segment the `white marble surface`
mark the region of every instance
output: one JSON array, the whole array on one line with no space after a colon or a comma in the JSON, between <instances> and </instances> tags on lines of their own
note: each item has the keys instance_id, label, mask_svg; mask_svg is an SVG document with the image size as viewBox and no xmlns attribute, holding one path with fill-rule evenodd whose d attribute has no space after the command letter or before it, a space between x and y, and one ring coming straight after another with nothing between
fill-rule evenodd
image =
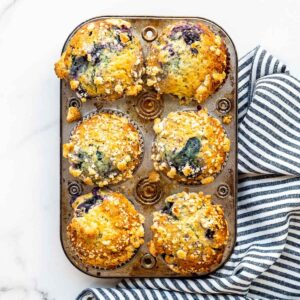
<instances>
[{"instance_id":1,"label":"white marble surface","mask_svg":"<svg viewBox=\"0 0 300 300\"><path fill-rule=\"evenodd\" d=\"M293 74L300 77L300 45L299 40L300 16L300 0L246 1L198 1L194 0L146 1L97 0L93 1L65 0L0 0L0 104L1 109L0 128L1 135L0 148L1 183L0 190L0 300L36 299L73 299L84 287L99 286L113 284L114 280L99 280L85 275L73 267L66 258L61 248L59 236L59 82L53 71L53 63L57 60L66 37L77 24L86 19L99 15L192 15L210 18L223 26L233 38L240 56L260 43L288 64Z\"/></svg>"}]
</instances>

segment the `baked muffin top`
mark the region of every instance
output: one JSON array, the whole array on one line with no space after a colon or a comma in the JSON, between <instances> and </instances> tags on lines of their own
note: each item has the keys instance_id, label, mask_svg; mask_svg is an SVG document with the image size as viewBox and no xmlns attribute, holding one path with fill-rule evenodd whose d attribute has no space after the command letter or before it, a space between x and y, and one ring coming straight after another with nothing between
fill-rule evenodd
<instances>
[{"instance_id":1,"label":"baked muffin top","mask_svg":"<svg viewBox=\"0 0 300 300\"><path fill-rule=\"evenodd\" d=\"M92 193L86 194L77 198L73 204L74 215L70 223L67 228L67 233L73 249L84 264L95 266L105 269L111 269L119 266L127 262L135 253L138 248L143 244L144 230L143 225L144 221L144 217L136 211L132 203L121 193L109 191L101 191L95 188Z\"/></svg>"},{"instance_id":2,"label":"baked muffin top","mask_svg":"<svg viewBox=\"0 0 300 300\"><path fill-rule=\"evenodd\" d=\"M226 75L226 58L227 60L226 48L220 36L214 34L207 26L200 22L194 23L183 21L169 25L164 29L156 41L152 43L150 53L146 61L147 86L153 86L159 93L166 94L172 94L187 102L194 99L201 103L209 97L224 82Z\"/></svg>"},{"instance_id":3,"label":"baked muffin top","mask_svg":"<svg viewBox=\"0 0 300 300\"><path fill-rule=\"evenodd\" d=\"M216 174L220 172L230 149L230 142L219 120L207 114L206 108L198 111L185 111L171 112L163 119L156 119L154 123L154 130L156 134L156 138L153 144L151 157L154 162L154 166L156 170L164 172L168 177L184 183L200 183L205 184L213 182Z\"/></svg>"},{"instance_id":4,"label":"baked muffin top","mask_svg":"<svg viewBox=\"0 0 300 300\"><path fill-rule=\"evenodd\" d=\"M224 250L227 243L228 235L227 223L221 206L211 204L211 196L201 193L190 193L183 192L166 197L166 206L164 210L154 213L153 224L151 228L153 236L149 244L150 253L155 256L161 255L167 264L173 271L183 274L191 273L208 272L212 266L221 262Z\"/></svg>"},{"instance_id":5,"label":"baked muffin top","mask_svg":"<svg viewBox=\"0 0 300 300\"><path fill-rule=\"evenodd\" d=\"M101 96L101 98L108 100L115 100L125 95L134 96L138 94L142 89L142 82L141 77L144 71L142 49L139 39L133 33L130 22L118 19L108 19L106 20L99 20L90 22L82 26L70 39L64 52L59 60L55 65L55 71L58 77L69 81L71 89L75 91L84 100L89 97Z\"/></svg>"},{"instance_id":6,"label":"baked muffin top","mask_svg":"<svg viewBox=\"0 0 300 300\"><path fill-rule=\"evenodd\" d=\"M138 129L131 123L127 117L111 112L100 112L85 119L77 125L71 135L69 143L63 145L63 154L69 161L71 165L69 169L71 175L79 178L86 184L91 185L95 184L101 187L110 184L115 184L132 177L132 174L139 164L142 156L142 138Z\"/></svg>"}]
</instances>

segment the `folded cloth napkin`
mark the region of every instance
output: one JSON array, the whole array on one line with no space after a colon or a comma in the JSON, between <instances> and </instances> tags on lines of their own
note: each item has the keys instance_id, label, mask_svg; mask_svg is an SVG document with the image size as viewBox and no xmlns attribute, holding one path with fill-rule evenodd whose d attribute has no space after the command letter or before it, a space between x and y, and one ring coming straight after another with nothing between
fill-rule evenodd
<instances>
[{"instance_id":1,"label":"folded cloth napkin","mask_svg":"<svg viewBox=\"0 0 300 300\"><path fill-rule=\"evenodd\" d=\"M98 288L86 289L79 295L78 299L190 299L300 299L300 82L288 73L286 66L261 47L258 47L239 60L238 105L239 127L239 145L238 166L240 174L238 190L237 233L237 242L232 256L224 266L212 275L199 279L125 279L115 288Z\"/></svg>"}]
</instances>

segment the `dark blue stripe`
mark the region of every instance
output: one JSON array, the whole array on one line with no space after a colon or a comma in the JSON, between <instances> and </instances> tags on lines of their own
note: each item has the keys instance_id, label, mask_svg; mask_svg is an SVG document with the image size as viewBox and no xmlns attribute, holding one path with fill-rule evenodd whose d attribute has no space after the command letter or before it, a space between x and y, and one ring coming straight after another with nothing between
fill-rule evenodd
<instances>
[{"instance_id":1,"label":"dark blue stripe","mask_svg":"<svg viewBox=\"0 0 300 300\"><path fill-rule=\"evenodd\" d=\"M266 65L266 70L267 74L270 74L271 72L270 68L271 62L273 58L271 55L270 55L267 60Z\"/></svg>"},{"instance_id":2,"label":"dark blue stripe","mask_svg":"<svg viewBox=\"0 0 300 300\"><path fill-rule=\"evenodd\" d=\"M299 281L299 277L296 277L292 275L287 272L282 272L271 268L267 270L266 274L270 274L269 273L280 276L283 278L280 280L284 280L284 278L288 278L290 280L297 281L295 282ZM288 265L287 268L288 270ZM299 289L299 286L298 287Z\"/></svg>"},{"instance_id":3,"label":"dark blue stripe","mask_svg":"<svg viewBox=\"0 0 300 300\"><path fill-rule=\"evenodd\" d=\"M280 155L274 152L272 152L272 148L267 148L263 145L258 142L254 139L245 131L241 130L241 135L253 145L257 147L257 148L262 151L254 150L250 149L252 148L248 148L248 151L252 153L257 153L257 155L261 160L266 162L279 168L286 171L288 173L295 173L296 171L290 168L285 166L285 165L270 159L264 157L264 153L265 153L272 156L272 157L276 158L281 161L284 162L288 163L292 165L296 165L299 169L298 163L294 160L290 159L282 155ZM239 141L245 145L244 141L241 140Z\"/></svg>"},{"instance_id":4,"label":"dark blue stripe","mask_svg":"<svg viewBox=\"0 0 300 300\"><path fill-rule=\"evenodd\" d=\"M250 56L252 57L248 57L250 58L248 59L242 64L238 66L238 73L240 73L244 68L248 66L248 65L253 63L254 56ZM244 59L242 58L241 58L240 61ZM248 55L247 53L246 57Z\"/></svg>"},{"instance_id":5,"label":"dark blue stripe","mask_svg":"<svg viewBox=\"0 0 300 300\"><path fill-rule=\"evenodd\" d=\"M99 291L102 296L103 296L105 300L110 300L110 299L105 292L104 289L98 288L97 287L97 291Z\"/></svg>"},{"instance_id":6,"label":"dark blue stripe","mask_svg":"<svg viewBox=\"0 0 300 300\"><path fill-rule=\"evenodd\" d=\"M275 122L260 112L256 110L254 111L252 108L252 112L258 116L262 119L266 120L269 123L279 131L280 131L282 135L280 135L269 128L258 120L253 118L253 117L248 114L247 115L244 120L244 122L249 122L250 124L253 123L257 126L261 128L262 130L267 132L274 137L274 140L278 139L280 141L298 150L300 150L300 145L289 141L285 139L284 140L284 135L288 136L289 138L293 139L295 138L291 134L281 127Z\"/></svg>"},{"instance_id":7,"label":"dark blue stripe","mask_svg":"<svg viewBox=\"0 0 300 300\"><path fill-rule=\"evenodd\" d=\"M289 106L292 107L297 113L298 108L295 104L286 98L285 99L284 95L273 89L273 87L276 87L293 98L297 101L300 102L300 98L299 95L294 94L291 90L288 89L280 83L270 81L270 79L268 80L262 80L261 79L260 84L257 90L261 90L259 89L265 90L271 93L282 100L285 103ZM284 107L280 107L283 108L284 110Z\"/></svg>"},{"instance_id":8,"label":"dark blue stripe","mask_svg":"<svg viewBox=\"0 0 300 300\"><path fill-rule=\"evenodd\" d=\"M257 223L264 222L269 220L273 220L274 218L287 217L288 219L289 213L285 212L280 212L275 214L263 217L257 218L256 219L256 220ZM240 228L245 227L249 225L252 225L255 221L251 220L245 221L242 222L242 221L238 219L238 225Z\"/></svg>"},{"instance_id":9,"label":"dark blue stripe","mask_svg":"<svg viewBox=\"0 0 300 300\"><path fill-rule=\"evenodd\" d=\"M255 114L259 115L259 116L264 118L267 122L273 125L273 126L284 134L285 134L294 139L297 141L299 138L299 136L297 136L291 133L282 127L277 122L272 119L271 119L266 115L262 113L259 110L255 109L252 106L248 109L250 110ZM283 119L281 115L270 107L266 105L260 101L256 99L255 100L255 105L256 105L263 110L261 111L266 111L273 116L275 116L280 120L282 120ZM293 124L288 122L285 122L289 124L287 125L290 127L295 131L299 131L299 128Z\"/></svg>"},{"instance_id":10,"label":"dark blue stripe","mask_svg":"<svg viewBox=\"0 0 300 300\"><path fill-rule=\"evenodd\" d=\"M260 131L256 130L247 122L245 122L241 131L241 135L243 132L245 136L245 133L244 128L248 130L247 131L260 138L266 143L271 147L264 152L270 153L271 151L273 156L274 153L275 152L272 152L272 148L286 153L297 158L300 158L300 153L299 153L295 151L288 150L287 148L284 148L278 144L278 140L271 140L265 136L261 134L261 129Z\"/></svg>"},{"instance_id":11,"label":"dark blue stripe","mask_svg":"<svg viewBox=\"0 0 300 300\"><path fill-rule=\"evenodd\" d=\"M241 91L245 90L243 89L248 89L249 84L246 82L246 83L239 87L238 88L237 92L238 90L238 94L242 92Z\"/></svg>"},{"instance_id":12,"label":"dark blue stripe","mask_svg":"<svg viewBox=\"0 0 300 300\"><path fill-rule=\"evenodd\" d=\"M281 95L277 92L272 89L265 87L261 86L256 92L255 95L265 99L268 104L271 104L276 107L282 112L284 113L292 119L296 121L299 119L299 116L293 113L289 110L284 107L286 106L290 107L295 110L295 113L297 113L297 108L288 101L282 99L286 99ZM285 117L277 112L270 108L271 110L275 112L277 117L282 120L286 120L287 123L290 123L290 121L287 121ZM275 96L272 98L264 93L265 90ZM285 103L281 103L277 100L279 99ZM296 125L295 128L297 128Z\"/></svg>"},{"instance_id":13,"label":"dark blue stripe","mask_svg":"<svg viewBox=\"0 0 300 300\"><path fill-rule=\"evenodd\" d=\"M239 147L239 152L238 161L239 163L243 162L240 158L241 155L243 157L253 165L257 166L260 169L266 172L271 174L275 172L274 171L266 166L259 163L255 160L249 156L240 148ZM258 157L264 162L269 162L268 159L267 159L262 156L261 156L255 151L246 144L243 140L239 139L239 144L244 146L245 148L254 158ZM251 170L251 167L249 167L247 168ZM278 164L275 165L278 166Z\"/></svg>"},{"instance_id":14,"label":"dark blue stripe","mask_svg":"<svg viewBox=\"0 0 300 300\"><path fill-rule=\"evenodd\" d=\"M290 75L282 74L280 75L273 75L269 77L272 78L273 78L283 82L287 84L288 85L289 85L295 89L295 90L300 92L300 81L296 78ZM293 78L297 83L298 85L295 84L295 83L290 80L289 79L289 78Z\"/></svg>"},{"instance_id":15,"label":"dark blue stripe","mask_svg":"<svg viewBox=\"0 0 300 300\"><path fill-rule=\"evenodd\" d=\"M254 192L253 194L249 194L244 196L241 196L242 200L239 200L239 208L240 210L250 208L255 206L259 204L263 201L264 204L272 203L274 200L274 203L281 200L285 199L287 195L283 195L274 197L275 194L290 191L297 191L294 193L290 195L294 196L291 198L296 198L300 197L300 190L299 186L291 186L288 188L283 188L277 189L271 192L270 191ZM262 201L262 199L255 199L260 196L270 196L267 200L265 197ZM252 199L252 201L242 201L245 200L249 200ZM246 202L245 204L241 202Z\"/></svg>"},{"instance_id":16,"label":"dark blue stripe","mask_svg":"<svg viewBox=\"0 0 300 300\"><path fill-rule=\"evenodd\" d=\"M268 286L266 285L255 281L251 284L254 286L261 287L259 288L264 288L265 290L269 290L283 295L297 297L295 296L300 296L300 292L298 293L288 292L284 289L280 289L273 287L275 286L269 285Z\"/></svg>"},{"instance_id":17,"label":"dark blue stripe","mask_svg":"<svg viewBox=\"0 0 300 300\"><path fill-rule=\"evenodd\" d=\"M118 288L118 291L123 295L126 300L130 300L129 299L128 295L124 292L122 288Z\"/></svg>"},{"instance_id":18,"label":"dark blue stripe","mask_svg":"<svg viewBox=\"0 0 300 300\"><path fill-rule=\"evenodd\" d=\"M244 217L254 216L255 215L259 213L260 214L265 213L263 212L268 212L280 209L287 208L292 208L299 207L300 205L300 203L285 203L283 204L275 205L270 207L260 208L252 211L240 213L238 213L238 218L240 219ZM297 199L298 194L295 195L288 195L280 197L282 199ZM267 220L269 217L268 215L265 219L261 219L263 220ZM256 221L254 220L253 220L254 222ZM286 215L286 212L285 213Z\"/></svg>"},{"instance_id":19,"label":"dark blue stripe","mask_svg":"<svg viewBox=\"0 0 300 300\"><path fill-rule=\"evenodd\" d=\"M282 254L280 258L280 259L288 261L292 263L296 263L294 264L299 265L299 260L297 260L293 258L289 257L284 254ZM286 250L285 252L292 254L291 250L287 249Z\"/></svg>"},{"instance_id":20,"label":"dark blue stripe","mask_svg":"<svg viewBox=\"0 0 300 300\"><path fill-rule=\"evenodd\" d=\"M294 186L289 186L286 188L283 187L276 189L273 190L272 193L269 191L264 191L249 193L239 197L239 207L240 209L244 209L252 206L258 204L255 202L259 201L261 201L263 200L256 200L257 197L262 196L269 196L273 197L274 194L281 193L288 191L295 191L295 193L293 194L300 196L300 186L296 185ZM265 200L265 198L263 201L270 201L270 198L269 200ZM253 199L252 201L247 201L250 200ZM245 204L242 202L246 202Z\"/></svg>"},{"instance_id":21,"label":"dark blue stripe","mask_svg":"<svg viewBox=\"0 0 300 300\"><path fill-rule=\"evenodd\" d=\"M112 288L107 288L107 290L109 290L114 297L114 299L120 299L120 298Z\"/></svg>"},{"instance_id":22,"label":"dark blue stripe","mask_svg":"<svg viewBox=\"0 0 300 300\"><path fill-rule=\"evenodd\" d=\"M266 54L266 52L264 49L261 53L259 58L258 61L256 72L256 79L257 79L264 75L264 74L261 73L261 71L262 63Z\"/></svg>"}]
</instances>

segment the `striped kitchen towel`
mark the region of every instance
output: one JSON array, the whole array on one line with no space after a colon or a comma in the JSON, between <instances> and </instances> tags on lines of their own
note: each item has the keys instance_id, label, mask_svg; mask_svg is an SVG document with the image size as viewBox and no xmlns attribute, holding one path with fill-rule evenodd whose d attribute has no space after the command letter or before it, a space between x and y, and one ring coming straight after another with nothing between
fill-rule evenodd
<instances>
[{"instance_id":1,"label":"striped kitchen towel","mask_svg":"<svg viewBox=\"0 0 300 300\"><path fill-rule=\"evenodd\" d=\"M300 299L300 82L288 73L286 66L261 47L258 47L239 60L238 106L239 124L239 150L238 165L240 173L238 193L237 234L237 243L231 258L224 266L212 275L199 279L125 279L115 288L93 288L84 290L77 298L81 300L86 299L176 299L180 300L193 299Z\"/></svg>"}]
</instances>

